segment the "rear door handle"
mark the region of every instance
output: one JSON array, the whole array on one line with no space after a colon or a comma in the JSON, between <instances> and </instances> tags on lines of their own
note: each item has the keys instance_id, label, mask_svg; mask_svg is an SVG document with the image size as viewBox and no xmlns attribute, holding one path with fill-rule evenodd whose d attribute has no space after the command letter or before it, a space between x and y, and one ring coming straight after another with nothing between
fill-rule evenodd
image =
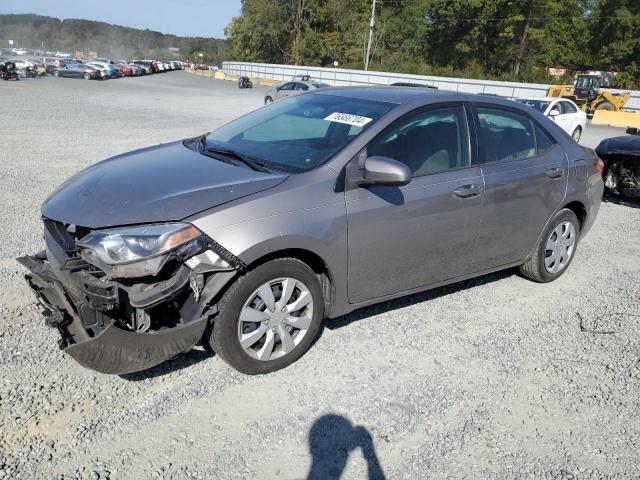
<instances>
[{"instance_id":1,"label":"rear door handle","mask_svg":"<svg viewBox=\"0 0 640 480\"><path fill-rule=\"evenodd\" d=\"M555 167L557 168L552 168L546 171L546 175L550 178L554 179L555 178L561 178L563 175L563 169L559 168Z\"/></svg>"},{"instance_id":2,"label":"rear door handle","mask_svg":"<svg viewBox=\"0 0 640 480\"><path fill-rule=\"evenodd\" d=\"M468 184L470 185L465 185L457 189L452 192L457 196L463 198L469 198L478 196L481 192L481 186L476 184Z\"/></svg>"}]
</instances>

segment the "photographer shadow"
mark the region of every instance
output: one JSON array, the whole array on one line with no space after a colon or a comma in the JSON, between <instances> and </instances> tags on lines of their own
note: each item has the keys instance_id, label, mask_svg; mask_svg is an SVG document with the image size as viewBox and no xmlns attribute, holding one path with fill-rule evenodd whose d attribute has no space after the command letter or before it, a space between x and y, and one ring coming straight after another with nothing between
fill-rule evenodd
<instances>
[{"instance_id":1,"label":"photographer shadow","mask_svg":"<svg viewBox=\"0 0 640 480\"><path fill-rule=\"evenodd\" d=\"M378 459L371 436L367 429L361 426L355 426L345 417L338 415L323 415L314 422L309 433L309 446L312 457L312 464L307 479L311 480L330 479L339 479L344 471L349 457L352 451L360 449L366 462L369 480L382 480L386 478Z\"/></svg>"}]
</instances>

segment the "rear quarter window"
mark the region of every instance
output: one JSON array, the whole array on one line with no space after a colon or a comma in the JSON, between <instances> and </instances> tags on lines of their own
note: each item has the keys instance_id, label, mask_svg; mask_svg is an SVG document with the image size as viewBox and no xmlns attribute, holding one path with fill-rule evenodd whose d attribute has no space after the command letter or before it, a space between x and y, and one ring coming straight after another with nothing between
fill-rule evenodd
<instances>
[{"instance_id":1,"label":"rear quarter window","mask_svg":"<svg viewBox=\"0 0 640 480\"><path fill-rule=\"evenodd\" d=\"M536 123L534 127L538 153L539 156L542 156L551 151L556 143L554 139L539 125Z\"/></svg>"}]
</instances>

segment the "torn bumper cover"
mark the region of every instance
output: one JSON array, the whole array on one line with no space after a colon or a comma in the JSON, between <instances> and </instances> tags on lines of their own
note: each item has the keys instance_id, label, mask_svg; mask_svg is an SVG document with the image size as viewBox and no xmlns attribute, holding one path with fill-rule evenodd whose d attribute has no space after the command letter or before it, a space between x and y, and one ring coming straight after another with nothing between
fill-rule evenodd
<instances>
[{"instance_id":1,"label":"torn bumper cover","mask_svg":"<svg viewBox=\"0 0 640 480\"><path fill-rule=\"evenodd\" d=\"M207 325L206 316L181 327L175 328L170 331L153 333L140 333L125 331L113 325L106 327L97 337L68 347L64 350L83 366L107 374L122 374L145 370L161 363L179 354L189 351L201 338Z\"/></svg>"},{"instance_id":2,"label":"torn bumper cover","mask_svg":"<svg viewBox=\"0 0 640 480\"><path fill-rule=\"evenodd\" d=\"M128 286L117 283L105 277L98 277L81 269L74 270L72 265L58 263L55 258L49 259L46 251L34 255L19 258L18 262L30 271L24 276L44 310L45 324L60 331L59 346L83 366L106 374L122 374L140 371L153 367L194 347L201 339L207 326L209 316L216 310L207 309L209 300L235 275L236 271L219 272L212 275L205 288L205 295L194 296L189 286L189 268L183 265L169 278L141 289L139 284ZM135 320L132 329L131 319L145 315L148 321L144 331L135 331ZM137 302L143 307L152 308L145 310L131 305ZM152 320L154 327L148 328ZM150 321L148 312L152 312Z\"/></svg>"}]
</instances>

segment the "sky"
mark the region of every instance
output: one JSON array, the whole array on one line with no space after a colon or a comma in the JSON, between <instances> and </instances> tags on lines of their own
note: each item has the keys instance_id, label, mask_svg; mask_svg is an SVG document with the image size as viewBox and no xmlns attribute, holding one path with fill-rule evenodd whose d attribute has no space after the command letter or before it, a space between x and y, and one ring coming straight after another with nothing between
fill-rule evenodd
<instances>
[{"instance_id":1,"label":"sky","mask_svg":"<svg viewBox=\"0 0 640 480\"><path fill-rule=\"evenodd\" d=\"M0 0L0 14L11 13L30 13L61 18L77 18L100 21L129 27L153 30L183 36L197 36L223 38L224 30L233 17L239 15L242 0Z\"/></svg>"}]
</instances>

